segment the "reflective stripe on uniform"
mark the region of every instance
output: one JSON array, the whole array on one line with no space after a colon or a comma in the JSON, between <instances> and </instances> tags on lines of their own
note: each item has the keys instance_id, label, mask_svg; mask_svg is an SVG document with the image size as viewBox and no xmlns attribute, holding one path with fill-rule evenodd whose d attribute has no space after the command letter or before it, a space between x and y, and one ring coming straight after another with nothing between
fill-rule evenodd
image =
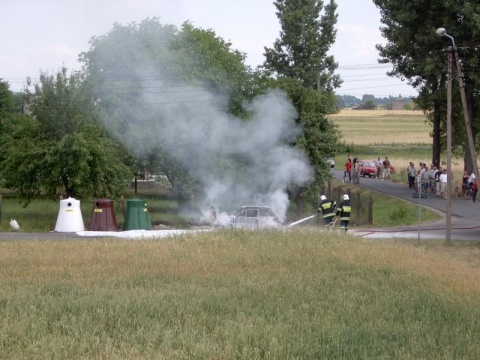
<instances>
[{"instance_id":1,"label":"reflective stripe on uniform","mask_svg":"<svg viewBox=\"0 0 480 360\"><path fill-rule=\"evenodd\" d=\"M322 203L321 203L319 207L319 210L321 210L324 219L326 218L334 215L334 208L336 204L334 202L330 201L326 201Z\"/></svg>"},{"instance_id":2,"label":"reflective stripe on uniform","mask_svg":"<svg viewBox=\"0 0 480 360\"><path fill-rule=\"evenodd\" d=\"M350 205L343 205L340 209L341 211L340 216L340 220L349 220L350 218L351 211L352 209Z\"/></svg>"}]
</instances>

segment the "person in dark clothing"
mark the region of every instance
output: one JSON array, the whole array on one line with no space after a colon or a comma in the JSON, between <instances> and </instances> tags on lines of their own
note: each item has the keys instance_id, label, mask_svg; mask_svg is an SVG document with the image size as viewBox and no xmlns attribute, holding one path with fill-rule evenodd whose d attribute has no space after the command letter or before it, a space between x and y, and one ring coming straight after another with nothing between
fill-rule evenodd
<instances>
[{"instance_id":1,"label":"person in dark clothing","mask_svg":"<svg viewBox=\"0 0 480 360\"><path fill-rule=\"evenodd\" d=\"M478 192L478 180L476 177L473 181L472 187L473 191L472 196L472 201L474 202L476 201L476 197Z\"/></svg>"},{"instance_id":2,"label":"person in dark clothing","mask_svg":"<svg viewBox=\"0 0 480 360\"><path fill-rule=\"evenodd\" d=\"M470 176L468 170L465 170L462 179L462 196L465 197L468 187L469 186L468 181Z\"/></svg>"},{"instance_id":3,"label":"person in dark clothing","mask_svg":"<svg viewBox=\"0 0 480 360\"><path fill-rule=\"evenodd\" d=\"M318 211L319 215L321 213L325 223L325 226L330 226L333 224L333 220L335 216L335 212L336 202L334 201L328 200L325 195L321 195L320 200L320 202L318 206Z\"/></svg>"},{"instance_id":4,"label":"person in dark clothing","mask_svg":"<svg viewBox=\"0 0 480 360\"><path fill-rule=\"evenodd\" d=\"M336 216L339 217L340 223L340 228L346 232L348 231L348 229L351 213L351 206L349 197L347 194L343 195L343 200L342 202L339 206L336 211Z\"/></svg>"}]
</instances>

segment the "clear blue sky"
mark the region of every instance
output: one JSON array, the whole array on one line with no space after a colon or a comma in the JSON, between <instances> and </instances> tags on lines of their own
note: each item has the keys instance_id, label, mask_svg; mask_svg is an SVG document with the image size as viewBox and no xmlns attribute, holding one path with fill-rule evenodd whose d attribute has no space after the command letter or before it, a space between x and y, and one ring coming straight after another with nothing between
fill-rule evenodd
<instances>
[{"instance_id":1,"label":"clear blue sky","mask_svg":"<svg viewBox=\"0 0 480 360\"><path fill-rule=\"evenodd\" d=\"M0 41L2 48L0 52L0 77L9 82L12 90L21 90L25 85L27 75L35 80L42 70L53 74L64 65L69 69L79 69L77 58L80 52L88 50L90 37L107 34L114 22L123 23L138 22L149 17L159 17L162 23L178 25L187 20L192 22L194 26L214 30L217 35L232 42L233 47L248 54L247 63L253 67L263 63L264 46L270 47L279 35L280 28L272 0L41 0L9 0L2 3ZM384 41L380 35L379 11L370 0L337 0L339 15L337 41L331 50L339 65L339 72L345 82L337 93L358 96L368 93L378 97L402 95L406 96L415 95L415 91L406 84L384 75L391 67L377 63L378 54L374 45Z\"/></svg>"}]
</instances>

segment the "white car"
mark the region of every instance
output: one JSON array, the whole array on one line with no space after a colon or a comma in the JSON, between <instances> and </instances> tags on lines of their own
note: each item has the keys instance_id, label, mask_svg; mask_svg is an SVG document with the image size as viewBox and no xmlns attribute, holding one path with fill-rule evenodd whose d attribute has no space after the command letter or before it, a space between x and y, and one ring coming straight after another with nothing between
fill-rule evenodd
<instances>
[{"instance_id":1,"label":"white car","mask_svg":"<svg viewBox=\"0 0 480 360\"><path fill-rule=\"evenodd\" d=\"M243 206L236 214L231 216L231 226L236 229L262 229L279 228L283 223L280 217L275 213L271 207L263 206Z\"/></svg>"}]
</instances>

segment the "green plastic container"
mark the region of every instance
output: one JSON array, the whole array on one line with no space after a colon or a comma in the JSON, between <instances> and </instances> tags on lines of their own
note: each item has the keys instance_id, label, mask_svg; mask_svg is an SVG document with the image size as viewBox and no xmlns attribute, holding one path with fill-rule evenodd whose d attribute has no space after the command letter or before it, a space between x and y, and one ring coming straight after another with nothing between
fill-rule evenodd
<instances>
[{"instance_id":1,"label":"green plastic container","mask_svg":"<svg viewBox=\"0 0 480 360\"><path fill-rule=\"evenodd\" d=\"M127 206L123 228L123 231L130 230L151 230L152 228L151 222L148 213L146 202L140 199L128 199L127 202Z\"/></svg>"}]
</instances>

